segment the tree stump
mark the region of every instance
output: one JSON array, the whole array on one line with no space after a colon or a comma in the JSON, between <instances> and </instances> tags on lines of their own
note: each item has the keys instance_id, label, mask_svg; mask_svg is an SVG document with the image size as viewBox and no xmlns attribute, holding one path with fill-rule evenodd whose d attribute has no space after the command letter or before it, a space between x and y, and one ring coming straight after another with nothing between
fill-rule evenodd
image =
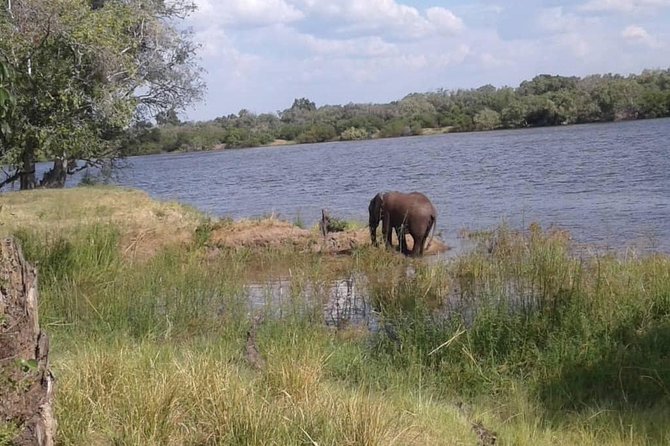
<instances>
[{"instance_id":1,"label":"tree stump","mask_svg":"<svg viewBox=\"0 0 670 446\"><path fill-rule=\"evenodd\" d=\"M52 408L54 392L54 378L50 371L48 362L49 344L48 336L39 328L37 276L36 269L26 262L18 244L12 238L3 240L0 244L0 439L7 443L19 446L35 445L46 446L53 446L56 426Z\"/></svg>"},{"instance_id":2,"label":"tree stump","mask_svg":"<svg viewBox=\"0 0 670 446\"><path fill-rule=\"evenodd\" d=\"M326 209L322 209L322 217L320 221L319 220L319 225L320 231L323 237L326 238L329 231L330 221L331 221L330 216L327 210Z\"/></svg>"}]
</instances>

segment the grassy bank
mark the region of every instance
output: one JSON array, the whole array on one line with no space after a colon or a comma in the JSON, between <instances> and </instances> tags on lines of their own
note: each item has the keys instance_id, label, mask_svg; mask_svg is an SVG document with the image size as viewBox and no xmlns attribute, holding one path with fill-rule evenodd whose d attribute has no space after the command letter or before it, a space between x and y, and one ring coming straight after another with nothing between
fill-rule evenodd
<instances>
[{"instance_id":1,"label":"grassy bank","mask_svg":"<svg viewBox=\"0 0 670 446\"><path fill-rule=\"evenodd\" d=\"M20 237L27 257L40 266L41 322L52 336L52 364L58 380L57 407L59 444L320 444L422 444L476 444L495 431L499 444L530 445L649 445L670 443L670 258L666 256L575 256L567 234L533 228L519 232L503 227L482 238L482 247L447 264L408 259L362 245L343 257L297 248L293 245L251 247L230 245L213 247L218 229L232 228L232 222L215 222L176 204L155 203L137 192L95 188L1 195L0 229ZM370 322L374 330L344 321L336 327L326 326L323 308L329 299L328 284L338 277L365 277L364 287L376 311ZM281 272L291 284L279 302L270 295L262 302L250 302L246 282L261 282ZM155 243L141 256L128 256L128 245L154 225ZM144 226L133 216L145 214Z\"/></svg>"}]
</instances>

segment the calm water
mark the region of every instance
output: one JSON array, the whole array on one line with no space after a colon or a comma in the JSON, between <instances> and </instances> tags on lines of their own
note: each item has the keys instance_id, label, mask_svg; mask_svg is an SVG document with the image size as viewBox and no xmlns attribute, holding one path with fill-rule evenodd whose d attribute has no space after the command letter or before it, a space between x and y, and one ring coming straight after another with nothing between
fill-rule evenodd
<instances>
[{"instance_id":1,"label":"calm water","mask_svg":"<svg viewBox=\"0 0 670 446\"><path fill-rule=\"evenodd\" d=\"M477 230L494 227L504 220L517 227L536 221L545 226L552 224L570 230L577 241L612 248L627 246L670 252L670 119L632 122L405 138L202 153L173 154L130 158L131 166L120 173L116 183L145 190L155 197L183 201L216 216L253 217L276 213L288 220L299 218L308 225L317 222L322 208L328 208L335 217L367 221L367 205L374 194L381 190L423 191L432 199L438 210L438 230L447 241L455 242L459 229Z\"/></svg>"}]
</instances>

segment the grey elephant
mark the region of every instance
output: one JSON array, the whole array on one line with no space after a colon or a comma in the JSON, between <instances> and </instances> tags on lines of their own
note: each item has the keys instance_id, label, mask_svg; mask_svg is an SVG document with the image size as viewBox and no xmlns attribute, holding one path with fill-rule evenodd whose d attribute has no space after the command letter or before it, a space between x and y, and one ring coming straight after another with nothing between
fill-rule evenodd
<instances>
[{"instance_id":1,"label":"grey elephant","mask_svg":"<svg viewBox=\"0 0 670 446\"><path fill-rule=\"evenodd\" d=\"M396 192L378 193L369 203L369 226L372 245L377 245L376 231L380 221L382 222L382 232L387 246L392 246L392 230L395 229L399 241L401 253L413 256L422 256L425 249L432 239L427 240L432 229L434 234L437 216L437 212L433 204L424 194L417 192L406 193ZM408 253L405 237L406 232L412 236L414 243L412 251Z\"/></svg>"}]
</instances>

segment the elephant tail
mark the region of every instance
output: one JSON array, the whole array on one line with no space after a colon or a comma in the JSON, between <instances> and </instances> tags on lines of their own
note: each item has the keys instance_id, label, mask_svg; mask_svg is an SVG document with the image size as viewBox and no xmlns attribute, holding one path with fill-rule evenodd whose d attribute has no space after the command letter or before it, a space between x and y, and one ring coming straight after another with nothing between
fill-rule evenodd
<instances>
[{"instance_id":1,"label":"elephant tail","mask_svg":"<svg viewBox=\"0 0 670 446\"><path fill-rule=\"evenodd\" d=\"M436 225L437 221L437 217L434 213L432 216L431 214L431 221L425 235L424 240L427 240L426 245L425 243L424 249L428 249L428 248L432 242L435 232ZM432 229L432 232L430 236L430 239L428 239L428 235L431 231Z\"/></svg>"}]
</instances>

